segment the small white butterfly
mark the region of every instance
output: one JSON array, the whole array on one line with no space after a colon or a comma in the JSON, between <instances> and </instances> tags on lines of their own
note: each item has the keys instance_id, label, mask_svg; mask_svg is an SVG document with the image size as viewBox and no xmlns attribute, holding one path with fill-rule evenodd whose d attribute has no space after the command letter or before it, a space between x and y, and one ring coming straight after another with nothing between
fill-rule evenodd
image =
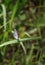
<instances>
[{"instance_id":1,"label":"small white butterfly","mask_svg":"<svg viewBox=\"0 0 45 65\"><path fill-rule=\"evenodd\" d=\"M18 34L16 28L14 31L14 38L17 39L18 39Z\"/></svg>"}]
</instances>

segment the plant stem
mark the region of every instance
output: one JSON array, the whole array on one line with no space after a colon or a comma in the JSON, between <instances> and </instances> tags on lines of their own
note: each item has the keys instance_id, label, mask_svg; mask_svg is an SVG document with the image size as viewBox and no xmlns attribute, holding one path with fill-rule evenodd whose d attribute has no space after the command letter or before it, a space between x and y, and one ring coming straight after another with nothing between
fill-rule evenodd
<instances>
[{"instance_id":1,"label":"plant stem","mask_svg":"<svg viewBox=\"0 0 45 65\"><path fill-rule=\"evenodd\" d=\"M14 44L18 43L18 40L11 40L13 41L9 41L4 43L0 45L0 48L4 46L11 45L9 44ZM30 40L34 40L41 39L41 37L34 37L32 38L26 38L20 39L20 42L29 41Z\"/></svg>"}]
</instances>

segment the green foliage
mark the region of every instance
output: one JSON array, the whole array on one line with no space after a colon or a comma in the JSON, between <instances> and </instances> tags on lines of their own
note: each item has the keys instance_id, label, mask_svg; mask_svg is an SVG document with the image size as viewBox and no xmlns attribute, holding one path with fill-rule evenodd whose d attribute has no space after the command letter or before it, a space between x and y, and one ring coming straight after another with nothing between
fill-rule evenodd
<instances>
[{"instance_id":1,"label":"green foliage","mask_svg":"<svg viewBox=\"0 0 45 65\"><path fill-rule=\"evenodd\" d=\"M6 65L4 64L8 65L6 64L11 65L20 65L18 64L23 65L45 65L45 0L31 0L33 1L29 0L30 1L26 0L4 0L4 1L2 0L0 3L0 65ZM17 39L14 38L14 32L15 32L15 36L16 35L18 35L19 38ZM16 32L14 30L16 29L18 32Z\"/></svg>"}]
</instances>

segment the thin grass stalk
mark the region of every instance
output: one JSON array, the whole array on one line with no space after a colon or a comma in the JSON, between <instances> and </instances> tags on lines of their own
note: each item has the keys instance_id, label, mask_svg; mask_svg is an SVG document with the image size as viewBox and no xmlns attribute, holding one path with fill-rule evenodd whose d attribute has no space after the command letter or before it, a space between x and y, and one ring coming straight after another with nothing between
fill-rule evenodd
<instances>
[{"instance_id":1,"label":"thin grass stalk","mask_svg":"<svg viewBox=\"0 0 45 65\"><path fill-rule=\"evenodd\" d=\"M10 40L12 41L5 42L1 44L0 43L0 48L4 46L6 46L12 44L17 44L18 42L18 40ZM32 40L37 40L42 38L40 37L35 37L31 38L28 38L20 39L21 42Z\"/></svg>"}]
</instances>

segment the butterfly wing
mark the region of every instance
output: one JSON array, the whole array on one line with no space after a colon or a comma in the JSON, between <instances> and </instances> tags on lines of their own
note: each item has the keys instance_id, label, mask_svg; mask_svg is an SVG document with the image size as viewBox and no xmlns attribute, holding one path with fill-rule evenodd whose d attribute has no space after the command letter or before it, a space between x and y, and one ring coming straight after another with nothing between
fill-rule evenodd
<instances>
[{"instance_id":1,"label":"butterfly wing","mask_svg":"<svg viewBox=\"0 0 45 65\"><path fill-rule=\"evenodd\" d=\"M18 34L16 28L14 31L14 38L17 39L18 39Z\"/></svg>"}]
</instances>

